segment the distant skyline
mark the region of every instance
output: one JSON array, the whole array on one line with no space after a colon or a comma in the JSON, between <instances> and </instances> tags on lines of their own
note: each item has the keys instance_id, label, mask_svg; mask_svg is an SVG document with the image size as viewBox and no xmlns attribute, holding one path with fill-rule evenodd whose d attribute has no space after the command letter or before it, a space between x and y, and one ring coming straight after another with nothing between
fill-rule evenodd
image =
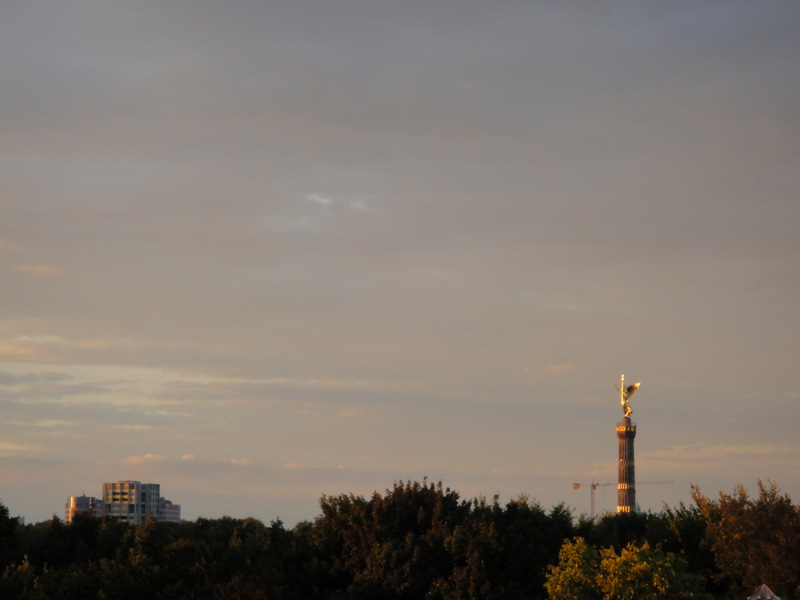
<instances>
[{"instance_id":1,"label":"distant skyline","mask_svg":"<svg viewBox=\"0 0 800 600\"><path fill-rule=\"evenodd\" d=\"M31 523L61 515L67 498L124 479L158 482L187 518L229 516L295 522L317 516L320 495L383 491L399 480L440 480L465 498L526 495L547 507L563 502L579 513L590 513L590 491L572 483L616 482L619 374L643 383L632 400L638 481L674 481L637 487L637 500L644 511L689 501L692 483L708 495L769 479L800 502L800 374L800 201L800 4L781 2L402 2L128 2L92 1L6 4L0 24L3 95L0 118L0 502ZM616 510L616 489L597 488L597 512Z\"/></svg>"}]
</instances>

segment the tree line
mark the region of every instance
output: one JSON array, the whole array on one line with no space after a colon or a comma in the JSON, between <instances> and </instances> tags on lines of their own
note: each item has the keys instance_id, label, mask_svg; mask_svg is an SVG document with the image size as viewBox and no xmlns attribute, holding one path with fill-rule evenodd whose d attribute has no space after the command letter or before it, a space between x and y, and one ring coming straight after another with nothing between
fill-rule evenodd
<instances>
[{"instance_id":1,"label":"tree line","mask_svg":"<svg viewBox=\"0 0 800 600\"><path fill-rule=\"evenodd\" d=\"M267 525L255 519L204 519L180 524L151 520L137 527L79 514L70 525L57 519L21 526L0 503L0 597L12 599L104 599L223 600L456 599L611 600L674 598L702 600L744 598L763 582L785 599L800 598L800 509L772 483L758 483L758 495L753 497L741 486L711 499L693 488L693 504L638 514L608 514L596 519L576 515L563 504L547 509L526 496L502 504L497 498L466 500L449 488L423 480L395 483L392 488L368 497L345 495L321 497L319 517L287 529L278 519Z\"/></svg>"}]
</instances>

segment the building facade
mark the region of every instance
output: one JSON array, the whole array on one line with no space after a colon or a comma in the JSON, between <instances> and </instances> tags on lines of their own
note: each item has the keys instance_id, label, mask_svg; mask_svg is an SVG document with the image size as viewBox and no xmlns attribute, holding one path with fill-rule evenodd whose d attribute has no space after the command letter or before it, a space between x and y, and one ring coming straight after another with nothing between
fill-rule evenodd
<instances>
[{"instance_id":1,"label":"building facade","mask_svg":"<svg viewBox=\"0 0 800 600\"><path fill-rule=\"evenodd\" d=\"M99 518L107 517L130 524L137 525L146 521L151 517L161 521L181 522L181 506L160 496L160 484L146 483L130 480L111 483L104 483L102 489L102 498L88 497L84 495L68 497L65 509L65 521L70 524L77 513L83 512Z\"/></svg>"},{"instance_id":2,"label":"building facade","mask_svg":"<svg viewBox=\"0 0 800 600\"><path fill-rule=\"evenodd\" d=\"M66 504L65 511L65 522L72 523L74 516L79 513L86 513L94 517L103 517L103 502L99 498L82 496L70 496Z\"/></svg>"},{"instance_id":3,"label":"building facade","mask_svg":"<svg viewBox=\"0 0 800 600\"><path fill-rule=\"evenodd\" d=\"M159 503L159 520L178 523L181 523L181 505L172 503L169 499L164 498L160 498Z\"/></svg>"},{"instance_id":4,"label":"building facade","mask_svg":"<svg viewBox=\"0 0 800 600\"><path fill-rule=\"evenodd\" d=\"M150 517L159 518L160 490L160 484L142 483L138 481L119 481L121 482L103 484L103 512L104 516L120 521L135 525L143 523Z\"/></svg>"}]
</instances>

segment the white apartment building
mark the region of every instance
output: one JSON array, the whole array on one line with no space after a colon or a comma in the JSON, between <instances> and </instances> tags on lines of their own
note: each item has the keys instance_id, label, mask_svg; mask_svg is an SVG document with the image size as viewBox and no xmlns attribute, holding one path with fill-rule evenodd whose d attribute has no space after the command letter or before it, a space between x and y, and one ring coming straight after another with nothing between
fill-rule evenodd
<instances>
[{"instance_id":1,"label":"white apartment building","mask_svg":"<svg viewBox=\"0 0 800 600\"><path fill-rule=\"evenodd\" d=\"M158 520L181 523L181 506L160 496L160 484L146 483L130 480L111 483L103 483L102 498L82 496L70 496L65 507L65 521L71 523L76 513L85 512L97 518L107 517L134 525L141 524L152 516Z\"/></svg>"},{"instance_id":2,"label":"white apartment building","mask_svg":"<svg viewBox=\"0 0 800 600\"><path fill-rule=\"evenodd\" d=\"M160 484L142 483L138 481L121 481L114 483L103 483L103 515L113 519L136 525L143 523L151 516L159 519Z\"/></svg>"}]
</instances>

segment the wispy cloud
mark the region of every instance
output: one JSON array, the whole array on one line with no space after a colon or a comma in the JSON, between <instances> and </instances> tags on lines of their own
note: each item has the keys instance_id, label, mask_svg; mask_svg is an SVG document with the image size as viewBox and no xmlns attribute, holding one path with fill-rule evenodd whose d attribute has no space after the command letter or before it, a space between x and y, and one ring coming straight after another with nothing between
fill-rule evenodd
<instances>
[{"instance_id":1,"label":"wispy cloud","mask_svg":"<svg viewBox=\"0 0 800 600\"><path fill-rule=\"evenodd\" d=\"M124 339L101 338L75 339L49 334L26 334L0 338L0 357L31 362L38 362L46 364L63 364L80 362L80 358L91 356L99 357L104 355L109 356L111 352L129 351L141 346L143 342L137 342L130 338Z\"/></svg>"},{"instance_id":2,"label":"wispy cloud","mask_svg":"<svg viewBox=\"0 0 800 600\"><path fill-rule=\"evenodd\" d=\"M148 453L142 456L132 456L122 460L122 464L129 465L140 465L154 462L167 460L167 456L160 454L154 454Z\"/></svg>"},{"instance_id":3,"label":"wispy cloud","mask_svg":"<svg viewBox=\"0 0 800 600\"><path fill-rule=\"evenodd\" d=\"M30 403L57 403L62 402L68 398L72 401L79 401L105 403L110 401L114 387L114 382L86 382L76 381L68 383L64 381L50 381L44 380L25 384L17 384L5 392L6 399Z\"/></svg>"},{"instance_id":4,"label":"wispy cloud","mask_svg":"<svg viewBox=\"0 0 800 600\"><path fill-rule=\"evenodd\" d=\"M317 193L311 193L306 196L306 200L309 202L318 204L324 206L329 206L333 204L334 200L327 196Z\"/></svg>"},{"instance_id":5,"label":"wispy cloud","mask_svg":"<svg viewBox=\"0 0 800 600\"><path fill-rule=\"evenodd\" d=\"M19 374L6 371L0 371L0 385L11 386L27 384L43 381L51 382L68 380L73 377L67 373L57 372L49 372L29 373Z\"/></svg>"},{"instance_id":6,"label":"wispy cloud","mask_svg":"<svg viewBox=\"0 0 800 600\"><path fill-rule=\"evenodd\" d=\"M694 460L722 459L738 457L760 457L784 455L797 452L797 446L779 443L752 443L730 444L700 444L676 446L666 450L645 452L642 457L659 459Z\"/></svg>"},{"instance_id":7,"label":"wispy cloud","mask_svg":"<svg viewBox=\"0 0 800 600\"><path fill-rule=\"evenodd\" d=\"M546 368L546 371L550 373L563 373L570 372L575 370L575 365L571 364L554 364L556 365L551 365Z\"/></svg>"},{"instance_id":8,"label":"wispy cloud","mask_svg":"<svg viewBox=\"0 0 800 600\"><path fill-rule=\"evenodd\" d=\"M27 343L10 342L0 343L0 357L13 360L29 360L31 361L44 359L45 355L36 347Z\"/></svg>"},{"instance_id":9,"label":"wispy cloud","mask_svg":"<svg viewBox=\"0 0 800 600\"><path fill-rule=\"evenodd\" d=\"M7 423L9 424L29 427L48 428L55 428L70 427L74 425L73 421L50 419L45 419L32 422L23 422L15 421Z\"/></svg>"},{"instance_id":10,"label":"wispy cloud","mask_svg":"<svg viewBox=\"0 0 800 600\"><path fill-rule=\"evenodd\" d=\"M0 456L6 457L11 456L28 454L32 452L39 452L44 449L40 446L33 444L28 444L5 441L0 441Z\"/></svg>"},{"instance_id":11,"label":"wispy cloud","mask_svg":"<svg viewBox=\"0 0 800 600\"><path fill-rule=\"evenodd\" d=\"M726 473L738 469L741 473L756 472L763 477L770 473L782 472L788 468L796 468L800 463L797 458L800 448L796 445L778 442L772 443L695 444L676 446L668 449L642 452L638 467L644 471L653 472L657 471L666 475L684 477L690 476L694 479L711 477L718 473Z\"/></svg>"},{"instance_id":12,"label":"wispy cloud","mask_svg":"<svg viewBox=\"0 0 800 600\"><path fill-rule=\"evenodd\" d=\"M36 276L52 276L60 273L60 268L56 266L47 264L25 264L23 265L18 265L14 267L15 271L29 275Z\"/></svg>"}]
</instances>

